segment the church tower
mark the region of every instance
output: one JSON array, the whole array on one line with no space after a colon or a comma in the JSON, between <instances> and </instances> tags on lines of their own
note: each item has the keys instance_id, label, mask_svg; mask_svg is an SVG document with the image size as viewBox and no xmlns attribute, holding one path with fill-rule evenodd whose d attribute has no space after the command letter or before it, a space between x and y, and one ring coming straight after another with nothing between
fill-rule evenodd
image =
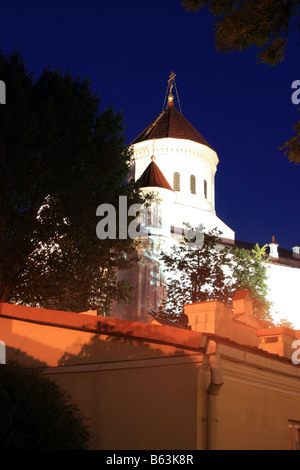
<instances>
[{"instance_id":1,"label":"church tower","mask_svg":"<svg viewBox=\"0 0 300 470\"><path fill-rule=\"evenodd\" d=\"M223 238L233 240L235 236L233 231L217 218L215 204L215 176L219 162L218 154L205 139L183 115L175 106L172 90L175 84L175 74L171 74L168 84L168 101L165 109L131 144L133 152L133 162L131 176L137 181L149 165L153 156L155 157L155 163L164 177L176 194L176 203L172 215L171 227L182 228L184 223L189 222L193 227L202 224L209 230L217 227L222 233Z\"/></svg>"},{"instance_id":2,"label":"church tower","mask_svg":"<svg viewBox=\"0 0 300 470\"><path fill-rule=\"evenodd\" d=\"M135 286L135 299L130 306L121 306L113 310L112 316L133 320L144 321L151 321L149 311L157 309L164 297L164 280L163 267L159 258L160 251L165 250L173 244L177 237L182 235L185 223L189 223L193 228L203 224L206 232L217 227L222 234L222 238L228 240L234 240L235 234L228 226L217 217L215 206L215 176L219 162L218 155L213 148L175 106L174 101L173 88L177 90L175 80L175 74L172 73L168 81L167 94L167 106L138 136L131 144L132 154L132 165L129 177L141 183L142 191L153 194L154 199L144 217L144 223L149 235L142 243L138 253L140 260L132 271L126 275L130 283Z\"/></svg>"}]
</instances>

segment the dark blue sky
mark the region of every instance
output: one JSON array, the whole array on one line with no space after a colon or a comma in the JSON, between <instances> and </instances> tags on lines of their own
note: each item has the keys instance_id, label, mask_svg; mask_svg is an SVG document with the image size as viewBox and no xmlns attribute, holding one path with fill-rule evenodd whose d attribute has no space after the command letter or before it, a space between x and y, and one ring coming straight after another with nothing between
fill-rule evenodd
<instances>
[{"instance_id":1,"label":"dark blue sky","mask_svg":"<svg viewBox=\"0 0 300 470\"><path fill-rule=\"evenodd\" d=\"M181 0L73 1L12 1L1 4L0 49L10 54L16 46L27 63L27 67L37 75L47 66L60 67L62 71L68 68L74 76L90 77L92 89L102 97L102 108L114 103L116 111L123 110L128 144L162 111L168 77L171 71L176 72L176 82L183 114L213 146L219 155L220 161L216 177L216 214L235 231L237 239L262 244L270 242L273 235L281 246L289 249L300 241L299 194L300 167L290 163L278 148L293 135L293 126L300 118L298 107L291 103L292 81L300 80L299 55L296 38L291 37L284 62L273 68L266 65L257 65L256 49L223 55L216 53L212 32L213 18L205 9L198 13L186 12L181 5Z\"/></svg>"}]
</instances>

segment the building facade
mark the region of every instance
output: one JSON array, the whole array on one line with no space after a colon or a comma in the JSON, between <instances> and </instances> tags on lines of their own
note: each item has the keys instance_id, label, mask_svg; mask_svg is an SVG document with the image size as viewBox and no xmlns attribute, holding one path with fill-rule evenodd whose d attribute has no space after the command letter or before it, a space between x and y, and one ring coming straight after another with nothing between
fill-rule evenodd
<instances>
[{"instance_id":1,"label":"building facade","mask_svg":"<svg viewBox=\"0 0 300 470\"><path fill-rule=\"evenodd\" d=\"M190 329L182 329L153 323L146 323L99 317L96 312L77 313L53 311L8 304L0 304L0 331L1 345L6 347L6 362L17 360L27 366L35 366L66 390L87 420L91 433L90 449L99 450L165 450L278 450L299 449L300 409L300 375L299 356L300 332L284 328L260 330L252 313L251 297L247 291L237 293L233 300L233 310L219 301L199 303L186 306Z\"/></svg>"},{"instance_id":2,"label":"building facade","mask_svg":"<svg viewBox=\"0 0 300 470\"><path fill-rule=\"evenodd\" d=\"M150 311L158 309L165 295L165 280L164 268L160 260L161 251L168 251L173 244L182 239L186 223L193 227L202 226L206 232L218 228L223 244L251 249L255 246L235 239L235 231L217 216L215 204L215 176L220 159L212 147L175 106L172 91L174 80L171 75L169 82L169 95L166 107L131 144L132 154L132 163L129 178L140 182L144 193L154 195L154 201L148 210L144 222L148 235L142 242L138 250L139 262L130 273L123 274L135 288L135 300L128 305L113 306L112 317L143 321L151 321ZM300 306L297 289L300 279L300 247L294 247L290 250L283 249L274 241L266 241L271 263L268 263L268 276L269 300L274 303L272 315L276 323L285 318L292 323L296 328L300 328Z\"/></svg>"}]
</instances>

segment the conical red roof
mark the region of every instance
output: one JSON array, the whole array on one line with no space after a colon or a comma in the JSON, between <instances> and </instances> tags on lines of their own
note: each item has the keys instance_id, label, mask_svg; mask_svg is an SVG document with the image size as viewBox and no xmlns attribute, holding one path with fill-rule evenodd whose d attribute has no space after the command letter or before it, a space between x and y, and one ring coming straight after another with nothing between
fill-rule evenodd
<instances>
[{"instance_id":1,"label":"conical red roof","mask_svg":"<svg viewBox=\"0 0 300 470\"><path fill-rule=\"evenodd\" d=\"M139 183L141 183L141 187L159 187L173 191L172 187L171 187L161 171L157 165L154 161L151 161L151 162L146 169L139 179Z\"/></svg>"},{"instance_id":2,"label":"conical red roof","mask_svg":"<svg viewBox=\"0 0 300 470\"><path fill-rule=\"evenodd\" d=\"M203 137L194 127L176 108L172 102L167 107L144 131L133 141L131 145L147 140L166 138L186 139L205 145L212 149L211 145Z\"/></svg>"}]
</instances>

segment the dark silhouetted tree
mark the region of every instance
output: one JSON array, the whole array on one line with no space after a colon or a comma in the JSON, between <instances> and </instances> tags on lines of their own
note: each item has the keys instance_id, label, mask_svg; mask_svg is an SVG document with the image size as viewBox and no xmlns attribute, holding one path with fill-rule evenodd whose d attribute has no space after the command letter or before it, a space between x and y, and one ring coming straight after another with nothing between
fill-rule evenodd
<instances>
[{"instance_id":1,"label":"dark silhouetted tree","mask_svg":"<svg viewBox=\"0 0 300 470\"><path fill-rule=\"evenodd\" d=\"M67 392L48 377L41 374L37 368L27 368L17 363L10 363L0 366L0 449L6 450L88 450L90 439L89 428L77 405L72 401Z\"/></svg>"},{"instance_id":2,"label":"dark silhouetted tree","mask_svg":"<svg viewBox=\"0 0 300 470\"><path fill-rule=\"evenodd\" d=\"M258 47L259 51L257 56L259 63L266 63L273 66L284 60L285 51L291 29L295 29L300 40L300 0L294 0L182 0L183 6L188 10L197 11L202 8L207 8L213 14L216 19L214 27L216 50L225 54L232 51L241 51L252 46ZM294 126L294 136L280 148L285 152L291 162L300 163L300 122Z\"/></svg>"},{"instance_id":3,"label":"dark silhouetted tree","mask_svg":"<svg viewBox=\"0 0 300 470\"><path fill-rule=\"evenodd\" d=\"M116 114L112 106L100 112L100 97L91 91L89 79L74 78L69 72L63 73L56 69L47 68L36 80L27 70L24 61L18 52L8 55L0 54L0 77L6 83L7 99L5 105L0 105L0 301L6 302L11 301L49 308L78 311L98 308L101 313L108 314L113 301L121 302L130 299L131 287L124 281L118 282L117 271L131 267L130 256L126 257L123 253L132 254L133 244L131 239L122 240L100 239L96 237L97 207L103 203L110 203L117 209L120 195L127 196L129 205L140 201L139 192L134 184L124 184L129 168L130 154L125 143L123 117L121 113Z\"/></svg>"}]
</instances>

